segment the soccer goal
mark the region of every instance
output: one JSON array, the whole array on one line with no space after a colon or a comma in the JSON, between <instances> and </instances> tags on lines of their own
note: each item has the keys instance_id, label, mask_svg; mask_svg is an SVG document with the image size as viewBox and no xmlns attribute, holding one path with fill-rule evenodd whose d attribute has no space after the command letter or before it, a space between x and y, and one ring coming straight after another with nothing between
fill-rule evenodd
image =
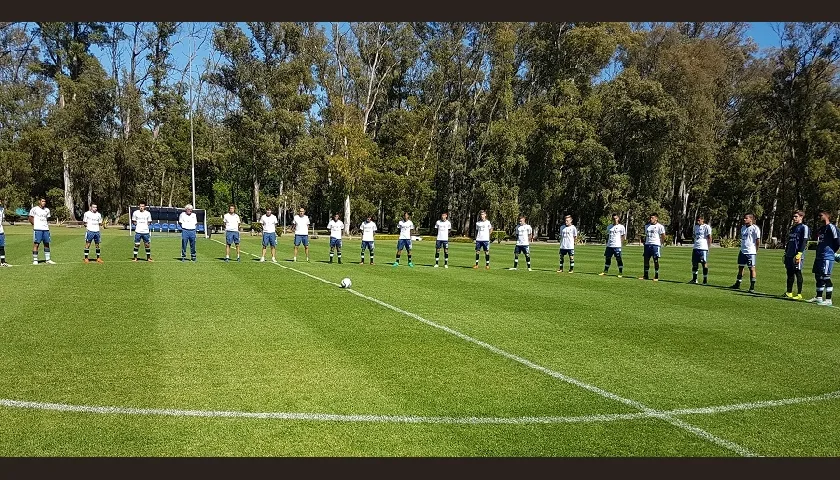
<instances>
[{"instance_id":1,"label":"soccer goal","mask_svg":"<svg viewBox=\"0 0 840 480\"><path fill-rule=\"evenodd\" d=\"M177 207L147 206L146 210L150 212L152 220L150 227L150 232L153 237L180 235L181 229L178 223L178 219L184 208ZM205 238L209 238L209 232L207 226L207 222L206 211L202 209L193 209L198 221L196 231L196 235L203 234ZM128 233L132 237L134 233L134 225L131 224L131 219L135 211L139 210L139 206L130 205L128 213L129 217Z\"/></svg>"}]
</instances>

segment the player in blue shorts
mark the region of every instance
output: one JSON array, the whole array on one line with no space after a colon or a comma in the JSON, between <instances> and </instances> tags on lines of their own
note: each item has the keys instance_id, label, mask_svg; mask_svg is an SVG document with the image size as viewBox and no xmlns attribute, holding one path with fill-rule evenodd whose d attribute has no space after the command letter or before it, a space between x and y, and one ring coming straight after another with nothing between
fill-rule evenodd
<instances>
[{"instance_id":1,"label":"player in blue shorts","mask_svg":"<svg viewBox=\"0 0 840 480\"><path fill-rule=\"evenodd\" d=\"M620 216L616 213L612 214L613 224L607 229L607 245L605 251L605 260L604 271L599 274L601 277L607 275L611 264L611 258L615 256L619 272L617 277L621 278L623 275L623 261L621 256L623 243L626 239L626 229L620 222Z\"/></svg>"},{"instance_id":2,"label":"player in blue shorts","mask_svg":"<svg viewBox=\"0 0 840 480\"><path fill-rule=\"evenodd\" d=\"M649 280L650 260L653 259L654 263L654 281L659 281L659 261L661 254L661 247L665 240L665 229L663 225L658 222L658 215L652 213L649 218L649 223L644 227L645 235L644 250L643 254L644 262L644 272L643 277L638 278L644 280Z\"/></svg>"},{"instance_id":3,"label":"player in blue shorts","mask_svg":"<svg viewBox=\"0 0 840 480\"><path fill-rule=\"evenodd\" d=\"M272 214L271 208L266 208L265 214L260 217L259 222L263 226L262 247L262 252L259 262L265 262L266 249L270 246L271 250L272 262L277 264L276 257L276 248L277 244L276 227L278 223L277 217Z\"/></svg>"},{"instance_id":4,"label":"player in blue shorts","mask_svg":"<svg viewBox=\"0 0 840 480\"><path fill-rule=\"evenodd\" d=\"M42 198L39 201L39 205L32 208L29 214L29 221L33 226L33 264L38 265L38 250L41 243L44 244L45 259L47 264L56 264L51 260L50 245L50 233L48 219L51 215L49 208L46 208L46 200Z\"/></svg>"},{"instance_id":5,"label":"player in blue shorts","mask_svg":"<svg viewBox=\"0 0 840 480\"><path fill-rule=\"evenodd\" d=\"M131 220L135 230L133 257L133 262L137 262L139 248L141 241L144 242L147 262L153 262L151 257L150 238L150 226L152 223L151 213L147 210L145 202L139 202L139 209L133 212Z\"/></svg>"},{"instance_id":6,"label":"player in blue shorts","mask_svg":"<svg viewBox=\"0 0 840 480\"><path fill-rule=\"evenodd\" d=\"M808 227L803 222L805 213L801 210L797 210L793 215L792 222L793 224L790 231L783 259L787 274L787 289L785 295L788 298L796 300L803 300L802 291L804 281L802 271L810 233ZM797 285L797 294L793 295L793 288L795 278Z\"/></svg>"},{"instance_id":7,"label":"player in blue shorts","mask_svg":"<svg viewBox=\"0 0 840 480\"><path fill-rule=\"evenodd\" d=\"M396 258L393 264L394 267L400 266L399 265L401 253L403 249L407 249L408 265L409 267L413 267L412 256L411 231L416 227L410 219L410 214L406 211L404 214L404 220L399 221L398 224L399 236L397 245Z\"/></svg>"},{"instance_id":8,"label":"player in blue shorts","mask_svg":"<svg viewBox=\"0 0 840 480\"><path fill-rule=\"evenodd\" d=\"M85 244L84 253L84 263L89 263L90 247L91 243L95 243L96 263L104 263L101 257L101 251L100 247L101 241L100 227L104 228L101 213L97 212L97 204L91 204L90 209L83 216L83 221L86 226Z\"/></svg>"},{"instance_id":9,"label":"player in blue shorts","mask_svg":"<svg viewBox=\"0 0 840 480\"><path fill-rule=\"evenodd\" d=\"M712 243L712 228L706 223L703 215L697 215L696 222L694 229L694 242L692 254L692 280L687 283L692 284L698 284L698 269L701 264L703 268L703 285L707 285L708 279L708 259L709 247Z\"/></svg>"},{"instance_id":10,"label":"player in blue shorts","mask_svg":"<svg viewBox=\"0 0 840 480\"><path fill-rule=\"evenodd\" d=\"M361 249L361 259L360 264L364 266L364 256L366 248L369 252L370 265L374 265L374 234L377 230L377 225L372 220L372 216L368 215L365 222L361 223L360 230L362 234Z\"/></svg>"},{"instance_id":11,"label":"player in blue shorts","mask_svg":"<svg viewBox=\"0 0 840 480\"><path fill-rule=\"evenodd\" d=\"M760 245L760 229L755 223L755 218L753 214L746 214L743 219L744 224L741 229L741 245L738 257L738 274L735 282L730 288L739 290L742 280L744 268L748 266L750 273L750 286L748 291L755 294L756 272L756 263L757 249Z\"/></svg>"},{"instance_id":12,"label":"player in blue shorts","mask_svg":"<svg viewBox=\"0 0 840 480\"><path fill-rule=\"evenodd\" d=\"M441 219L436 222L435 227L438 231L435 246L435 263L433 267L438 268L439 264L440 250L442 247L444 250L444 268L448 268L448 244L449 232L452 227L451 223L448 219L448 212L442 212Z\"/></svg>"},{"instance_id":13,"label":"player in blue shorts","mask_svg":"<svg viewBox=\"0 0 840 480\"><path fill-rule=\"evenodd\" d=\"M334 250L337 252L338 264L342 264L342 255L341 251L342 247L342 231L344 228L344 223L340 219L340 213L335 213L332 220L328 222L327 228L330 232L330 256L329 263L333 263Z\"/></svg>"},{"instance_id":14,"label":"player in blue shorts","mask_svg":"<svg viewBox=\"0 0 840 480\"><path fill-rule=\"evenodd\" d=\"M480 220L476 222L475 261L474 269L478 269L480 250L484 249L485 255L485 269L490 269L490 239L493 229L491 222L487 220L487 215L485 211L481 209L480 214Z\"/></svg>"},{"instance_id":15,"label":"player in blue shorts","mask_svg":"<svg viewBox=\"0 0 840 480\"><path fill-rule=\"evenodd\" d=\"M236 249L236 261L241 262L240 253L240 234L239 230L241 222L241 218L236 212L236 206L231 204L229 207L229 212L222 216L225 229L225 236L226 240L225 249L225 261L226 263L230 261L230 255L231 245L235 245Z\"/></svg>"},{"instance_id":16,"label":"player in blue shorts","mask_svg":"<svg viewBox=\"0 0 840 480\"><path fill-rule=\"evenodd\" d=\"M820 211L820 221L821 225L818 231L818 241L814 265L812 271L815 275L816 283L816 296L808 301L810 302L826 306L832 306L832 301L833 285L831 277L833 266L838 256L838 250L840 250L840 235L836 226L831 223L831 214L827 211ZM825 293L825 299L822 298Z\"/></svg>"}]
</instances>

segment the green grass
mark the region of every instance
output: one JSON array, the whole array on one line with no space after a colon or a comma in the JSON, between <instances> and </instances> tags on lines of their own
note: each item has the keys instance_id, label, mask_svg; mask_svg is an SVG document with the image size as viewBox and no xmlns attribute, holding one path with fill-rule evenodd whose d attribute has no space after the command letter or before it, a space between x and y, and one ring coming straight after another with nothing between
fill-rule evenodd
<instances>
[{"instance_id":1,"label":"green grass","mask_svg":"<svg viewBox=\"0 0 840 480\"><path fill-rule=\"evenodd\" d=\"M445 417L552 417L639 413L637 409L562 381L458 337L316 279L243 255L243 263L224 263L223 235L198 241L198 263L179 263L180 239L155 237L151 246L156 263L131 263L132 240L124 229L103 232L103 265L82 264L83 230L53 226L52 255L58 265L31 265L31 230L26 227L6 227L7 255L14 267L0 271L0 399L80 405L155 409ZM395 241L377 241L376 265L359 265L359 239L345 241L344 265L328 265L328 238L312 240L312 263L292 262L291 236L282 236L278 251L280 264L334 282L350 276L357 291L555 371L661 411L818 395L840 389L840 310L779 299L786 282L780 251L759 251L757 295L727 290L735 278L737 249L712 249L710 286L689 286L691 248L664 247L660 283L638 281L642 268L641 247L625 247L625 278L601 277L603 246L577 247L576 274L557 274L557 244L532 246L534 272L511 271L513 245L492 244L492 269L473 271L473 245L451 243L450 269L434 268L434 242L415 242L414 267L393 267ZM421 456L729 456L733 452L656 418L640 418L588 423L446 424L238 418L214 418L68 412L0 406L0 456L338 455ZM761 455L838 455L839 398L817 402L723 413L682 415L678 418ZM243 251L260 254L260 237L243 234ZM805 297L814 296L814 278L806 273Z\"/></svg>"}]
</instances>

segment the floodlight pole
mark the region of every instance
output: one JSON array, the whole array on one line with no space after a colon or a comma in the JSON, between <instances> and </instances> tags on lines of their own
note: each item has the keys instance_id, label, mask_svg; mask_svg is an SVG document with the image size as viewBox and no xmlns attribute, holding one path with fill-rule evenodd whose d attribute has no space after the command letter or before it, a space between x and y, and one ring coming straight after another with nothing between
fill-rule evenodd
<instances>
[{"instance_id":1,"label":"floodlight pole","mask_svg":"<svg viewBox=\"0 0 840 480\"><path fill-rule=\"evenodd\" d=\"M191 51L189 61L189 95L190 107L189 111L190 121L190 138L191 160L192 193L192 206L196 208L195 164L194 155L194 139L193 116L193 82L192 59L194 55L194 24L191 22Z\"/></svg>"}]
</instances>

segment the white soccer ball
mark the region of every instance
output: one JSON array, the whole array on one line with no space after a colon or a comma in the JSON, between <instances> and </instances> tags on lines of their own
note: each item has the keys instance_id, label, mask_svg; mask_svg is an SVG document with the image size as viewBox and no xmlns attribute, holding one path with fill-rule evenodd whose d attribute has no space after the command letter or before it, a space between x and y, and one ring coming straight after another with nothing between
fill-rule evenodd
<instances>
[{"instance_id":1,"label":"white soccer ball","mask_svg":"<svg viewBox=\"0 0 840 480\"><path fill-rule=\"evenodd\" d=\"M341 287L344 288L350 288L352 284L351 280L348 278L344 278L341 282Z\"/></svg>"}]
</instances>

